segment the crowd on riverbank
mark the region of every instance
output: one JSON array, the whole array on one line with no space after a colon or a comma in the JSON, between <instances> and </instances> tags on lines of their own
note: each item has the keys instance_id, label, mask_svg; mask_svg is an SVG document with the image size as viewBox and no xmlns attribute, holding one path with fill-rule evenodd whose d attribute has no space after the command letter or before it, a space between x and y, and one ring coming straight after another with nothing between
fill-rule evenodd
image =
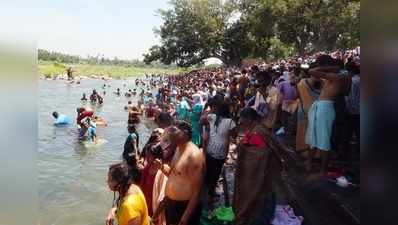
<instances>
[{"instance_id":1,"label":"crowd on riverbank","mask_svg":"<svg viewBox=\"0 0 398 225\"><path fill-rule=\"evenodd\" d=\"M212 217L214 207L215 189L232 143L237 144L234 151L237 155L233 202L232 206L235 224L269 224L273 218L275 211L272 182L278 176L282 166L277 150L278 142L275 135L283 134L294 137L296 151L304 154L307 159L306 168L314 180L334 175L328 171L328 163L333 151L333 158L350 154L350 143L359 141L359 121L360 49L351 50L334 52L330 54L320 53L314 55L290 58L271 63L261 63L240 68L218 68L210 70L195 70L183 75L173 76L146 76L145 80L149 88L158 87L157 95L144 91L139 94L140 100L136 106L131 103L126 107L129 113L127 124L128 136L124 145L123 157L124 161L111 166L108 175L108 187L116 193L113 206L106 219L109 225L115 218L120 225L131 224L168 224L191 225L198 224L204 207ZM154 120L158 127L153 132L143 149L138 149L139 135L135 128L143 115ZM320 165L314 165L313 160L318 157L322 159ZM137 80L135 85L143 85L143 80Z\"/></svg>"}]
</instances>

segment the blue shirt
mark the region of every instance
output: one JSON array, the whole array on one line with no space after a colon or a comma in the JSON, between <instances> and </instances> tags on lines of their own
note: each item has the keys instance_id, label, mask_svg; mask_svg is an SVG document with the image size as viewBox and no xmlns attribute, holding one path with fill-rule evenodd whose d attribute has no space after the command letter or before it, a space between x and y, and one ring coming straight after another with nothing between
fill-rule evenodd
<instances>
[{"instance_id":1,"label":"blue shirt","mask_svg":"<svg viewBox=\"0 0 398 225\"><path fill-rule=\"evenodd\" d=\"M66 125L71 123L71 119L67 116L62 114L61 113L55 121L54 124L57 125Z\"/></svg>"}]
</instances>

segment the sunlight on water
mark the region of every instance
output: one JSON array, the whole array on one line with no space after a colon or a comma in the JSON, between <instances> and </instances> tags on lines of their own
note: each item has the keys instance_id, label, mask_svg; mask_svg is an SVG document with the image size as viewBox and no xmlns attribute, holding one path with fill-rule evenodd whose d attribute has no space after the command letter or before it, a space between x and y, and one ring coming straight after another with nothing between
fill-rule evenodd
<instances>
[{"instance_id":1,"label":"sunlight on water","mask_svg":"<svg viewBox=\"0 0 398 225\"><path fill-rule=\"evenodd\" d=\"M106 183L107 170L109 165L121 159L125 139L127 135L127 112L123 109L128 100L125 96L118 97L112 93L118 88L122 91L135 88L132 81L126 81L118 80L105 82L100 80L82 80L81 84L68 84L63 80L50 81L40 80L39 85L39 127L38 160L38 176L40 211L39 225L94 225L104 224L107 212L112 203L113 194L109 190ZM104 104L101 108L96 108L96 112L108 122L108 126L104 128L97 127L98 138L106 139L107 143L95 148L87 149L77 141L77 127L75 122L67 127L53 127L53 118L51 114L54 110L67 115L75 119L76 115L76 108L83 104L79 101L84 91L88 97L94 87L102 95L102 87L104 83L111 85L105 89ZM152 121L142 120L137 129L140 136L140 142L141 148L149 136L151 131L155 126ZM138 99L130 99L134 102ZM85 105L91 106L90 102ZM122 85L126 83L126 88Z\"/></svg>"}]
</instances>

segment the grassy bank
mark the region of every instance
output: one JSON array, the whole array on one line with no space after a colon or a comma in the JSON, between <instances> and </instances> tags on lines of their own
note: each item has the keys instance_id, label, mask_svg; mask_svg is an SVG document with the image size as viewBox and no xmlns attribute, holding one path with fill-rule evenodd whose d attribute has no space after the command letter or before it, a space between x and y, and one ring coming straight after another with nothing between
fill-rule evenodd
<instances>
[{"instance_id":1,"label":"grassy bank","mask_svg":"<svg viewBox=\"0 0 398 225\"><path fill-rule=\"evenodd\" d=\"M142 75L146 73L147 74L155 73L156 74L160 73L177 74L188 71L180 68L167 68L143 67L126 66L106 65L96 65L82 64L78 64L74 66L74 75L83 76L97 75L102 76L107 76L118 79L123 78ZM38 66L38 71L40 76L51 77L55 75L61 74L65 74L67 69L70 65L60 63L51 61L39 61Z\"/></svg>"}]
</instances>

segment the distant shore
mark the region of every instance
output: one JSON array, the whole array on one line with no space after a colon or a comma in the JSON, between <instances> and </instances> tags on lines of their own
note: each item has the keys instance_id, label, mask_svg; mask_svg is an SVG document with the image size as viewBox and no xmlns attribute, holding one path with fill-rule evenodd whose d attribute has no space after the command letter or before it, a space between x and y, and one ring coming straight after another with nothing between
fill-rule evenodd
<instances>
[{"instance_id":1,"label":"distant shore","mask_svg":"<svg viewBox=\"0 0 398 225\"><path fill-rule=\"evenodd\" d=\"M147 74L178 74L183 73L188 71L187 69L177 68L167 68L145 67L126 66L108 65L101 65L79 64L69 65L61 63L50 61L39 61L38 66L38 72L41 79L66 79L66 70L70 65L73 69L73 76L79 78L110 79L123 79L128 77L132 77L141 76Z\"/></svg>"}]
</instances>

